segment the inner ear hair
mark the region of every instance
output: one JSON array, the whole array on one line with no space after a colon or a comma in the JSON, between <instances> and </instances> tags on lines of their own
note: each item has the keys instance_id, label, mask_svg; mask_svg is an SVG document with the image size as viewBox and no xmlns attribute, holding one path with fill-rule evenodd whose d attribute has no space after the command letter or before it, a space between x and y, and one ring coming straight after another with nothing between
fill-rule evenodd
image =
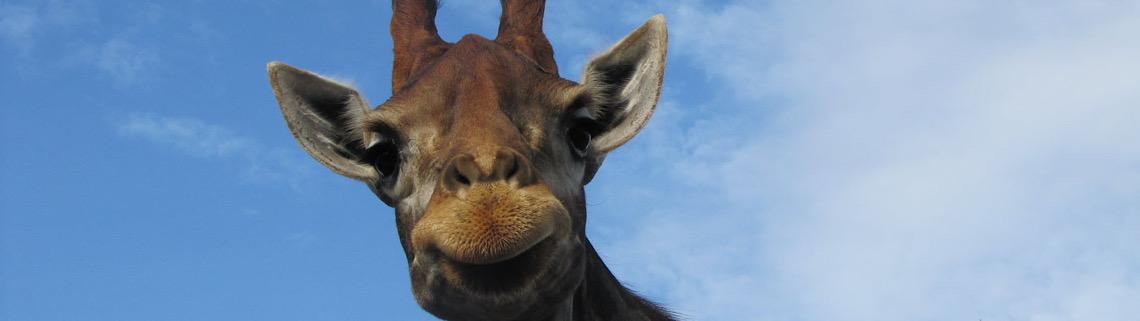
<instances>
[{"instance_id":1,"label":"inner ear hair","mask_svg":"<svg viewBox=\"0 0 1140 321\"><path fill-rule=\"evenodd\" d=\"M589 105L594 119L603 124L612 125L616 122L619 113L629 103L629 99L622 92L636 70L636 64L625 62L617 61L613 64L595 65L596 69L590 70L589 81L587 85L590 89Z\"/></svg>"},{"instance_id":2,"label":"inner ear hair","mask_svg":"<svg viewBox=\"0 0 1140 321\"><path fill-rule=\"evenodd\" d=\"M583 83L595 96L599 121L607 126L607 130L596 138L594 148L600 155L606 153L628 141L642 129L655 109L662 83L667 43L667 32L663 16L659 15L651 18L616 44L592 59L586 66Z\"/></svg>"},{"instance_id":3,"label":"inner ear hair","mask_svg":"<svg viewBox=\"0 0 1140 321\"><path fill-rule=\"evenodd\" d=\"M351 127L352 135L361 139L359 142L362 149L370 148L376 142L381 142L385 140L394 140L398 141L399 136L397 131L385 121L374 117L368 117L368 115L360 115L357 117L353 118Z\"/></svg>"},{"instance_id":4,"label":"inner ear hair","mask_svg":"<svg viewBox=\"0 0 1140 321\"><path fill-rule=\"evenodd\" d=\"M367 182L375 176L370 167L362 162L364 149L362 145L367 138L354 130L354 125L368 110L368 104L354 88L331 79L278 62L271 62L267 67L271 85L287 124L294 137L311 156L334 171L345 176Z\"/></svg>"},{"instance_id":5,"label":"inner ear hair","mask_svg":"<svg viewBox=\"0 0 1140 321\"><path fill-rule=\"evenodd\" d=\"M330 126L341 129L340 133L327 131L318 136L319 139L330 140L328 144L337 155L346 159L358 162L364 161L364 154L366 143L371 137L365 132L360 132L357 125L361 120L363 115L360 111L349 108L314 108L302 110L304 112L320 114L310 120L321 122L328 122ZM319 94L309 96L304 98L311 106L352 106L356 104L367 106L367 102L363 101L363 97L355 96L353 92L345 93L346 96L324 92L323 95ZM328 78L321 77L351 89L349 86Z\"/></svg>"}]
</instances>

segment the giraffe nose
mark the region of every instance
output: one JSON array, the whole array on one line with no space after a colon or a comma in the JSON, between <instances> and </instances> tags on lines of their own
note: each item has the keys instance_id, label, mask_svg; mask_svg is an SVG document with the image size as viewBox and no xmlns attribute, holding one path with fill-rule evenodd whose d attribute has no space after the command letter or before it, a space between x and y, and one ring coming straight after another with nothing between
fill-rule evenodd
<instances>
[{"instance_id":1,"label":"giraffe nose","mask_svg":"<svg viewBox=\"0 0 1140 321\"><path fill-rule=\"evenodd\" d=\"M458 192L467 189L474 185L501 182L514 183L521 187L533 183L533 174L528 162L520 153L509 149L502 148L490 153L479 154L475 153L464 153L454 156L449 162L443 178L444 187L453 192Z\"/></svg>"}]
</instances>

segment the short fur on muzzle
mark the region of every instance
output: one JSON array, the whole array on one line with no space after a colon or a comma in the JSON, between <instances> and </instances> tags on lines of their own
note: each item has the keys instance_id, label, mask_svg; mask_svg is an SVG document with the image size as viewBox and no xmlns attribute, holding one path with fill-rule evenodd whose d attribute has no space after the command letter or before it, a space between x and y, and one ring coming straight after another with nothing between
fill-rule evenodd
<instances>
[{"instance_id":1,"label":"short fur on muzzle","mask_svg":"<svg viewBox=\"0 0 1140 321\"><path fill-rule=\"evenodd\" d=\"M544 185L538 184L516 189L506 182L477 185L453 197L433 197L423 218L416 225L412 233L413 245L417 252L426 251L438 251L446 258L455 262L471 264L492 264L512 258L551 236L568 234L570 224L569 213Z\"/></svg>"}]
</instances>

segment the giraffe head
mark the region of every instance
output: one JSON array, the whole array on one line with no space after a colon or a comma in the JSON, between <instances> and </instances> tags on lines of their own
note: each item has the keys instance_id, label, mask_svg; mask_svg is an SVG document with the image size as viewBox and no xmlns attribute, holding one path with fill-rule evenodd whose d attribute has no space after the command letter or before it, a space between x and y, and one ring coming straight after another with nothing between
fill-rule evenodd
<instances>
[{"instance_id":1,"label":"giraffe head","mask_svg":"<svg viewBox=\"0 0 1140 321\"><path fill-rule=\"evenodd\" d=\"M278 62L268 64L269 79L287 123L297 141L313 157L338 174L364 182L385 203L395 208L399 237L408 260L415 298L426 310L444 319L515 319L542 314L568 300L583 278L586 215L583 186L589 182L607 154L630 139L643 127L654 110L662 81L666 46L666 27L661 15L651 19L589 62L580 83L559 77L552 50L542 30L543 1L504 1L498 36L493 40L470 34L451 44L438 37L434 22L436 3L430 0L394 0L391 27L394 49L392 95L373 109L354 88Z\"/></svg>"}]
</instances>

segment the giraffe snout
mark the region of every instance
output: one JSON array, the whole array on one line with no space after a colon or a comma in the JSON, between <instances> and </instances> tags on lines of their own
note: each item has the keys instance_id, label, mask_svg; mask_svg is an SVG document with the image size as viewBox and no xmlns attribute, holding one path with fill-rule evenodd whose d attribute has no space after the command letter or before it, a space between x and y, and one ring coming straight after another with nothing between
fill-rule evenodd
<instances>
[{"instance_id":1,"label":"giraffe snout","mask_svg":"<svg viewBox=\"0 0 1140 321\"><path fill-rule=\"evenodd\" d=\"M546 185L536 177L532 164L523 154L511 148L485 145L471 147L455 154L445 164L437 191L429 201L423 217L418 221L412 231L412 242L417 252L436 254L450 262L465 264L485 265L509 260L516 257L555 235L567 235L570 228L570 218L567 210Z\"/></svg>"},{"instance_id":2,"label":"giraffe snout","mask_svg":"<svg viewBox=\"0 0 1140 321\"><path fill-rule=\"evenodd\" d=\"M453 157L448 163L444 171L441 183L444 190L453 193L461 193L479 185L505 182L517 187L524 187L535 183L535 178L532 166L521 153L508 148L499 148L492 152L476 153L461 153Z\"/></svg>"},{"instance_id":3,"label":"giraffe snout","mask_svg":"<svg viewBox=\"0 0 1140 321\"><path fill-rule=\"evenodd\" d=\"M450 261L469 264L490 264L510 259L530 249L540 242L556 234L563 235L569 230L570 223L568 211L558 202L544 185L535 184L520 188L499 179L500 181L467 185L464 197L447 197L433 198L423 218L416 224L412 234L413 244L417 250L437 252Z\"/></svg>"}]
</instances>

